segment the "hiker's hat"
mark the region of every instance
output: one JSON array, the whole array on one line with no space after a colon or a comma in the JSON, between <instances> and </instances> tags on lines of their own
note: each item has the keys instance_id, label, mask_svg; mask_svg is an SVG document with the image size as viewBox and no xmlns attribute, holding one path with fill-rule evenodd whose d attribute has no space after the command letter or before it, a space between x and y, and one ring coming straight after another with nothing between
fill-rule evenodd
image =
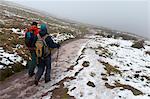
<instances>
[{"instance_id":1,"label":"hiker's hat","mask_svg":"<svg viewBox=\"0 0 150 99\"><path fill-rule=\"evenodd\" d=\"M34 21L34 23L33 21L31 25L33 25L37 26L38 24L38 23Z\"/></svg>"}]
</instances>

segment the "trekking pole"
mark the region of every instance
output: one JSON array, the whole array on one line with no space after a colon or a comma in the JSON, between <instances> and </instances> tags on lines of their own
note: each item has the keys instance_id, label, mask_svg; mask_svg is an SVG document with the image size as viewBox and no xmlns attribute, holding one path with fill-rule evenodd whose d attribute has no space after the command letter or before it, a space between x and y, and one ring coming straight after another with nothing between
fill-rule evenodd
<instances>
[{"instance_id":1,"label":"trekking pole","mask_svg":"<svg viewBox=\"0 0 150 99\"><path fill-rule=\"evenodd\" d=\"M56 59L56 68L58 66L58 62L59 54L59 47L58 49Z\"/></svg>"}]
</instances>

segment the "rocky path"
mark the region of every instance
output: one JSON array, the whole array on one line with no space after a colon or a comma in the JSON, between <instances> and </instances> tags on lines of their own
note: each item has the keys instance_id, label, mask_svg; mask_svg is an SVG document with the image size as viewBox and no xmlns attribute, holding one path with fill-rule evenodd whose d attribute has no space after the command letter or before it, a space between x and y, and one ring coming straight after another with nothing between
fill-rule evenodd
<instances>
[{"instance_id":1,"label":"rocky path","mask_svg":"<svg viewBox=\"0 0 150 99\"><path fill-rule=\"evenodd\" d=\"M52 66L51 79L52 81L46 84L44 82L43 76L38 86L35 86L33 82L34 81L34 77L30 78L28 77L27 72L26 70L22 72L18 73L14 75L2 82L0 82L0 99L30 99L37 98L41 97L41 96L45 91L50 89L54 85L63 79L64 78L59 78L62 76L60 75L65 75L65 71L67 71L69 67L73 64L74 60L76 60L77 56L78 56L78 52L81 48L83 44L84 44L89 40L87 39L79 39L72 41L63 45L59 50L59 54L58 65L56 66L55 58L57 55L57 50L52 56L52 62L53 60Z\"/></svg>"}]
</instances>

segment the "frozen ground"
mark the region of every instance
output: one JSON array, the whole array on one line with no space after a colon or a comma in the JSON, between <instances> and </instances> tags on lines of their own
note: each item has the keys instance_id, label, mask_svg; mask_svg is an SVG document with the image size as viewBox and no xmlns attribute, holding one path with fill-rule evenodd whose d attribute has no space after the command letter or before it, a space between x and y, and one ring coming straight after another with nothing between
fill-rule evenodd
<instances>
[{"instance_id":1,"label":"frozen ground","mask_svg":"<svg viewBox=\"0 0 150 99\"><path fill-rule=\"evenodd\" d=\"M1 82L0 87L1 92L0 93L2 99L11 99L18 98L31 99L35 98L36 99L40 98L43 94L44 93L50 90L50 88L52 89L60 85L56 85L55 87L55 84L63 79L67 76L66 74L67 68L69 68L73 63L76 59L72 60L74 58L78 56L78 53L77 53L80 49L83 43L84 43L88 40L84 39L82 39L68 43L61 47L61 49L59 51L59 58L57 67L55 61L56 53L51 57L53 57L52 70L52 81L50 83L46 84L44 84L43 77L41 80L38 87L37 85L37 87L33 84L34 78L28 78L28 74L27 76L26 72L22 72L13 76L9 78L3 82ZM68 50L68 49L72 49L73 50Z\"/></svg>"},{"instance_id":2,"label":"frozen ground","mask_svg":"<svg viewBox=\"0 0 150 99\"><path fill-rule=\"evenodd\" d=\"M98 36L90 36L86 43L82 46L79 52L77 59L72 68L65 75L61 75L62 77L58 79L73 77L75 79L71 79L63 82L65 88L69 89L67 93L77 99L131 99L149 99L150 97L150 75L149 77L150 71L149 72L150 64L150 56L147 54L145 52L150 50L150 46L148 46L149 42L145 42L145 49L139 49L130 47L133 43L133 41L117 39L109 38L105 38ZM48 92L50 92L51 89L50 88Z\"/></svg>"},{"instance_id":3,"label":"frozen ground","mask_svg":"<svg viewBox=\"0 0 150 99\"><path fill-rule=\"evenodd\" d=\"M44 99L60 99L66 97L69 99L150 99L150 70L149 72L150 64L150 55L145 52L150 50L149 41L145 41L144 46L146 48L139 49L130 47L134 42L131 40L125 40L109 38L106 38L89 34L83 39L79 39L68 43L61 47L59 51L59 57L57 67L56 64L55 59L57 52L53 55L52 72L52 81L46 84L44 82L43 77L37 87L33 83L34 78L28 78L26 73L21 74L18 78L16 78L11 82L5 84L1 90L0 94L2 98L6 97L6 99L18 98L37 99L41 98ZM12 78L8 79L9 80Z\"/></svg>"},{"instance_id":4,"label":"frozen ground","mask_svg":"<svg viewBox=\"0 0 150 99\"><path fill-rule=\"evenodd\" d=\"M83 49L84 49L80 55L81 60L78 60L78 64L74 66L74 68L70 75L74 76L74 71L78 70L82 70L75 77L75 79L70 81L64 82L65 87L69 89L68 94L75 97L77 99L149 99L150 97L150 70L149 72L150 64L150 56L147 54L145 52L150 50L150 46L145 45L145 49L140 49L132 48L131 46L133 41L118 40L111 38L104 38L97 36L95 36L91 38Z\"/></svg>"}]
</instances>

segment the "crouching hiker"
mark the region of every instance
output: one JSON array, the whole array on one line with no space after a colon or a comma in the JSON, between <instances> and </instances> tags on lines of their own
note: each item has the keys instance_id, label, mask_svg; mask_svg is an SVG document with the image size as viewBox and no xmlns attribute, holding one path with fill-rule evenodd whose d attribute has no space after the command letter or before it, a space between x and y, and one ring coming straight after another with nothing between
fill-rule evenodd
<instances>
[{"instance_id":1,"label":"crouching hiker","mask_svg":"<svg viewBox=\"0 0 150 99\"><path fill-rule=\"evenodd\" d=\"M45 70L45 83L49 82L51 79L50 75L51 71L51 49L54 48L58 48L61 46L58 44L53 42L52 38L49 35L47 31L46 25L45 24L41 24L41 26L39 34L37 35L37 39L35 44L36 48L37 63L38 69L35 75L35 82L34 80L35 85L38 85L38 83ZM46 71L45 69L46 67Z\"/></svg>"},{"instance_id":2,"label":"crouching hiker","mask_svg":"<svg viewBox=\"0 0 150 99\"><path fill-rule=\"evenodd\" d=\"M27 30L25 34L25 43L28 48L29 52L30 51L31 56L31 60L32 61L28 62L27 66L28 64L28 73L29 77L31 77L35 74L34 71L34 70L36 66L36 55L35 48L36 36L39 32L40 31L37 26L38 23L36 22L34 22L30 25L32 26L28 29Z\"/></svg>"}]
</instances>

